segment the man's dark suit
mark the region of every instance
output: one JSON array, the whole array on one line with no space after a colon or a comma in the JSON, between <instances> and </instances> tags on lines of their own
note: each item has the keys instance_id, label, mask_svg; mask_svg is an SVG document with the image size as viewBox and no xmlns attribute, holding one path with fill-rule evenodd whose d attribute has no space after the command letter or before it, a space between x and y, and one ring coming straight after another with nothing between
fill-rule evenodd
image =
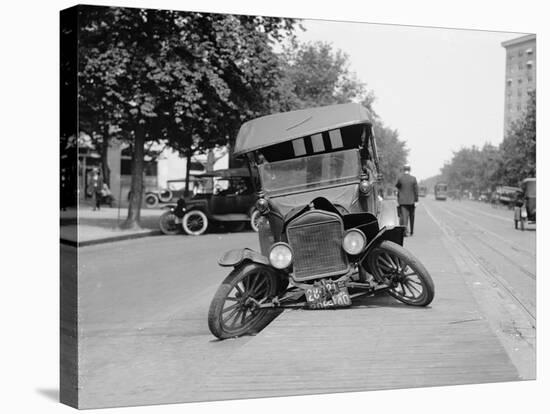
<instances>
[{"instance_id":1,"label":"man's dark suit","mask_svg":"<svg viewBox=\"0 0 550 414\"><path fill-rule=\"evenodd\" d=\"M401 225L404 225L407 229L409 222L410 217L410 233L412 236L414 229L414 221L415 203L418 202L418 186L416 178L408 173L405 173L399 177L396 186L398 189L398 201L400 213L399 217Z\"/></svg>"}]
</instances>

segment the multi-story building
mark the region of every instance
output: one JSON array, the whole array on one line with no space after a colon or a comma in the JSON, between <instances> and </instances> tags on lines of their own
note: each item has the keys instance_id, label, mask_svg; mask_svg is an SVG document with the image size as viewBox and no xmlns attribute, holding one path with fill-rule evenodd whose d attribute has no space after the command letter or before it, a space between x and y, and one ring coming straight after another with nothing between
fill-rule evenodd
<instances>
[{"instance_id":1,"label":"multi-story building","mask_svg":"<svg viewBox=\"0 0 550 414\"><path fill-rule=\"evenodd\" d=\"M504 127L507 131L511 123L520 118L526 109L529 98L529 92L536 90L536 34L531 34L503 42L502 45L506 50L506 68L505 91Z\"/></svg>"}]
</instances>

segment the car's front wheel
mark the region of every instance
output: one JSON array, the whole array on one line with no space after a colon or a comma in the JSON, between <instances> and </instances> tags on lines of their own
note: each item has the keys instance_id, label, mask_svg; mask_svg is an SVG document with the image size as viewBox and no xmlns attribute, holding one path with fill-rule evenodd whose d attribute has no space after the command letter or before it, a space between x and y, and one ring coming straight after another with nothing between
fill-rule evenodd
<instances>
[{"instance_id":1,"label":"car's front wheel","mask_svg":"<svg viewBox=\"0 0 550 414\"><path fill-rule=\"evenodd\" d=\"M264 303L276 295L278 286L278 276L275 270L267 266L254 263L247 263L236 268L227 276L218 289L210 305L208 317L209 328L213 335L221 339L236 337L244 335L257 333L267 326L276 316L277 312L271 309L261 308L257 305Z\"/></svg>"},{"instance_id":2,"label":"car's front wheel","mask_svg":"<svg viewBox=\"0 0 550 414\"><path fill-rule=\"evenodd\" d=\"M431 303L434 297L434 284L427 270L418 259L413 256L410 252L398 244L385 240L370 251L367 258L369 267L373 275L377 280L390 285L389 294L400 301L409 305L420 306L426 306Z\"/></svg>"},{"instance_id":3,"label":"car's front wheel","mask_svg":"<svg viewBox=\"0 0 550 414\"><path fill-rule=\"evenodd\" d=\"M261 213L257 210L254 210L251 215L250 220L250 225L253 231L258 232L259 230L259 224L262 217Z\"/></svg>"},{"instance_id":4,"label":"car's front wheel","mask_svg":"<svg viewBox=\"0 0 550 414\"><path fill-rule=\"evenodd\" d=\"M186 213L183 218L182 223L183 228L185 232L189 235L197 236L205 233L208 227L208 219L206 215L202 211L198 210L193 210Z\"/></svg>"}]
</instances>

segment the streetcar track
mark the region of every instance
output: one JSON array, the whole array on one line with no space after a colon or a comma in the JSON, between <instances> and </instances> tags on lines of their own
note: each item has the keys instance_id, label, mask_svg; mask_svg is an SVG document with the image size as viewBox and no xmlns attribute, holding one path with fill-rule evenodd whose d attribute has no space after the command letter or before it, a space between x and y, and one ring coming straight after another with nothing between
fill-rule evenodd
<instances>
[{"instance_id":1,"label":"streetcar track","mask_svg":"<svg viewBox=\"0 0 550 414\"><path fill-rule=\"evenodd\" d=\"M514 250L520 253L523 253L527 255L532 258L536 258L536 254L535 254L530 251L519 248L516 243L504 238L488 229L476 223L469 221L457 214L452 212L447 209L440 209L445 212L458 218L468 224L481 230L481 232L486 234L491 235L496 238L507 244ZM472 212L471 214L475 216Z\"/></svg>"},{"instance_id":2,"label":"streetcar track","mask_svg":"<svg viewBox=\"0 0 550 414\"><path fill-rule=\"evenodd\" d=\"M427 206L423 206L430 217L442 230L446 236L455 241L467 252L471 259L473 261L477 264L484 274L496 282L509 296L509 297L521 307L530 319L532 328L536 328L536 315L535 310L531 311L523 302L521 298L512 291L508 284L498 273L494 272L481 260L477 256L468 245L449 225L438 220ZM450 236L454 234L454 238Z\"/></svg>"},{"instance_id":3,"label":"streetcar track","mask_svg":"<svg viewBox=\"0 0 550 414\"><path fill-rule=\"evenodd\" d=\"M489 248L494 252L503 258L509 263L519 270L524 274L531 279L536 281L536 275L517 263L505 254L500 251L484 239L478 234L472 232L468 234L476 238L483 244ZM476 224L463 219L463 218L458 215L445 209L440 210L460 219L468 224L482 228L482 227ZM515 248L515 249L511 246L513 250L522 253L529 253L521 249ZM460 235L458 235L453 231L457 237ZM534 258L534 254L530 256Z\"/></svg>"}]
</instances>

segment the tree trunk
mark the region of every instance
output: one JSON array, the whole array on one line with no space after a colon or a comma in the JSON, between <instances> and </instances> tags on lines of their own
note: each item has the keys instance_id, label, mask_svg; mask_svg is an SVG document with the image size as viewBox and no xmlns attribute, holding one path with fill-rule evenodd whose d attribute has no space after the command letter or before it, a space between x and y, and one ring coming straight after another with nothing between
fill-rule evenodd
<instances>
[{"instance_id":1,"label":"tree trunk","mask_svg":"<svg viewBox=\"0 0 550 414\"><path fill-rule=\"evenodd\" d=\"M110 179L110 169L108 163L108 152L110 140L109 133L109 128L108 124L104 124L103 131L103 135L101 147L101 160L103 180L109 187L111 186Z\"/></svg>"},{"instance_id":2,"label":"tree trunk","mask_svg":"<svg viewBox=\"0 0 550 414\"><path fill-rule=\"evenodd\" d=\"M140 215L143 195L144 183L143 176L144 178L144 156L145 130L143 125L138 123L135 132L135 140L133 148L132 170L130 192L130 197L128 209L128 215L126 221L120 226L123 228L140 228Z\"/></svg>"},{"instance_id":3,"label":"tree trunk","mask_svg":"<svg viewBox=\"0 0 550 414\"><path fill-rule=\"evenodd\" d=\"M190 175L191 163L191 159L192 155L191 154L191 150L189 150L189 151L186 155L186 174L185 183L184 196L188 196L189 194L189 185Z\"/></svg>"}]
</instances>

